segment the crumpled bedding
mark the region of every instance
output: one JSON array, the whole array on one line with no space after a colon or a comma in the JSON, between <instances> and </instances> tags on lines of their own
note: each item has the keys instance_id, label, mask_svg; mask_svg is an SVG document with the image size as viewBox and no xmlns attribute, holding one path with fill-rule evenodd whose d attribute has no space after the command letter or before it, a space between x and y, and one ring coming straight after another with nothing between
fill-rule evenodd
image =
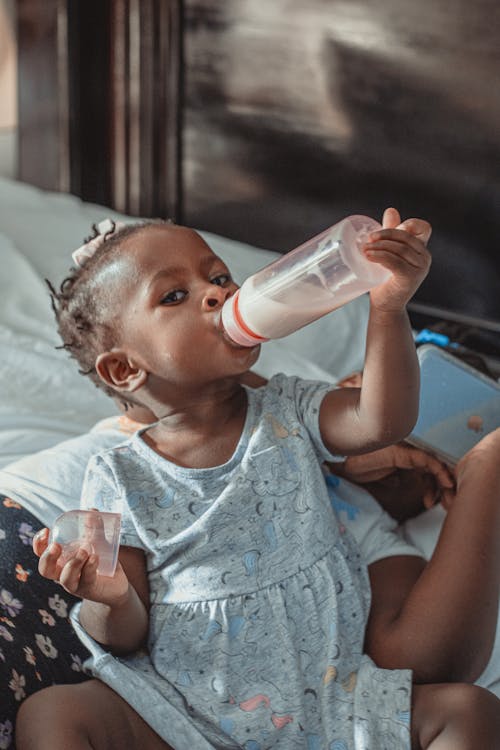
<instances>
[{"instance_id":1,"label":"crumpled bedding","mask_svg":"<svg viewBox=\"0 0 500 750\"><path fill-rule=\"evenodd\" d=\"M0 280L0 467L13 460L86 431L99 419L114 412L113 404L90 383L80 376L75 365L64 351L57 350L58 339L47 289L43 281L29 262L5 235L0 234L1 275Z\"/></svg>"}]
</instances>

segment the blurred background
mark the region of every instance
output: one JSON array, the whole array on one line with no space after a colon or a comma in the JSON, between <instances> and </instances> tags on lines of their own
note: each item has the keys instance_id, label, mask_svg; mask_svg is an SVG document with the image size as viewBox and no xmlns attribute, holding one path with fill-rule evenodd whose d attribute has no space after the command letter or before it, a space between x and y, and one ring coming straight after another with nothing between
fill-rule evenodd
<instances>
[{"instance_id":1,"label":"blurred background","mask_svg":"<svg viewBox=\"0 0 500 750\"><path fill-rule=\"evenodd\" d=\"M14 11L14 0L0 0L0 175L6 177L14 177L17 173L17 54Z\"/></svg>"},{"instance_id":2,"label":"blurred background","mask_svg":"<svg viewBox=\"0 0 500 750\"><path fill-rule=\"evenodd\" d=\"M500 229L500 3L494 0L309 0L55 0L0 0L0 172L46 189L66 191L134 215L162 216L284 253L349 213L365 213L379 219L385 206L396 205L404 216L423 216L434 225L432 271L411 306L416 326L438 318L468 326L480 347L497 351L500 328L500 267L497 248Z\"/></svg>"}]
</instances>

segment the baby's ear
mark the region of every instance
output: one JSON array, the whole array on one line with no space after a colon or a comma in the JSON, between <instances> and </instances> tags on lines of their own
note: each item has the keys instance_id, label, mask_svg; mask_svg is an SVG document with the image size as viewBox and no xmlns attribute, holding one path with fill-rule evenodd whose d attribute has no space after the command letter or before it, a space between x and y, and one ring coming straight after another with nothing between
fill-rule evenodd
<instances>
[{"instance_id":1,"label":"baby's ear","mask_svg":"<svg viewBox=\"0 0 500 750\"><path fill-rule=\"evenodd\" d=\"M95 368L98 375L105 384L118 391L129 392L134 392L146 382L147 376L147 372L141 368L123 351L116 350L111 352L106 352L99 355L96 361Z\"/></svg>"}]
</instances>

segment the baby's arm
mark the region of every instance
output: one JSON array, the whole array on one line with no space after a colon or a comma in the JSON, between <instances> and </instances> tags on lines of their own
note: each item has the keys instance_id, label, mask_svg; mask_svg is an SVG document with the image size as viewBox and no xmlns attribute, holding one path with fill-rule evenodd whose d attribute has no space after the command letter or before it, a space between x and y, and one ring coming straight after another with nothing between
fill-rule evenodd
<instances>
[{"instance_id":1,"label":"baby's arm","mask_svg":"<svg viewBox=\"0 0 500 750\"><path fill-rule=\"evenodd\" d=\"M144 643L148 629L148 587L144 552L137 548L121 546L116 571L112 577L97 574L98 560L97 555L88 553L83 544L74 557L66 562L61 556L62 548L56 543L48 544L48 535L46 531L34 541L34 551L40 556L39 571L44 576L57 581L69 592L83 599L80 615L80 623L94 639L116 653L126 653L136 650ZM98 506L102 510L116 508L121 495L121 488L117 486L115 474L105 454L97 454L91 458L87 467L82 490L82 507L87 508ZM125 522L124 508L122 507L122 529Z\"/></svg>"},{"instance_id":2,"label":"baby's arm","mask_svg":"<svg viewBox=\"0 0 500 750\"><path fill-rule=\"evenodd\" d=\"M80 615L80 622L89 635L115 653L128 653L138 649L145 641L148 629L148 587L144 554L141 550L128 547L121 547L116 571L113 577L101 576L97 574L98 559L96 555L89 555L85 549L81 548L74 557L64 564L60 562L62 547L56 543L48 544L48 530L44 529L35 536L33 544L34 551L39 557L39 571L42 576L59 582L66 591L83 599Z\"/></svg>"},{"instance_id":3,"label":"baby's arm","mask_svg":"<svg viewBox=\"0 0 500 750\"><path fill-rule=\"evenodd\" d=\"M423 220L411 219L401 224L398 212L389 208L384 215L384 228L373 233L365 249L366 256L392 271L391 277L370 292L370 314L368 326L363 382L360 389L340 389L329 393L323 402L320 413L320 428L324 442L333 453L347 455L379 448L402 439L410 432L417 418L419 395L419 369L411 327L406 310L407 303L427 274L430 264L430 256L425 246L432 229Z\"/></svg>"},{"instance_id":4,"label":"baby's arm","mask_svg":"<svg viewBox=\"0 0 500 750\"><path fill-rule=\"evenodd\" d=\"M120 547L119 562L128 580L127 590L122 597L111 602L98 602L87 599L83 601L79 619L82 626L96 641L109 648L112 652L122 654L131 653L144 645L147 637L149 621L149 590L146 572L145 556L142 550L130 547ZM91 571L91 575L95 576L95 571Z\"/></svg>"}]
</instances>

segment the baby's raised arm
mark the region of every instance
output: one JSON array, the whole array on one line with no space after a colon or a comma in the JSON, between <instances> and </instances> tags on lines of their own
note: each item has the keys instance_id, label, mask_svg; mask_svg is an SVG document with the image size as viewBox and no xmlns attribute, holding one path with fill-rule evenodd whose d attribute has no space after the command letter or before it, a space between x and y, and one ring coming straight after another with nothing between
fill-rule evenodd
<instances>
[{"instance_id":1,"label":"baby's raised arm","mask_svg":"<svg viewBox=\"0 0 500 750\"><path fill-rule=\"evenodd\" d=\"M389 209L384 214L383 229L372 233L365 249L366 255L390 270L392 274L388 280L370 292L370 313L368 325L363 381L360 389L342 389L330 392L323 402L320 413L320 428L324 442L333 453L348 455L376 449L401 440L409 434L417 419L419 396L419 367L410 323L406 310L406 305L427 274L430 266L430 255L425 245L431 234L431 226L423 220L411 219L401 223L399 213L394 209Z\"/></svg>"}]
</instances>

